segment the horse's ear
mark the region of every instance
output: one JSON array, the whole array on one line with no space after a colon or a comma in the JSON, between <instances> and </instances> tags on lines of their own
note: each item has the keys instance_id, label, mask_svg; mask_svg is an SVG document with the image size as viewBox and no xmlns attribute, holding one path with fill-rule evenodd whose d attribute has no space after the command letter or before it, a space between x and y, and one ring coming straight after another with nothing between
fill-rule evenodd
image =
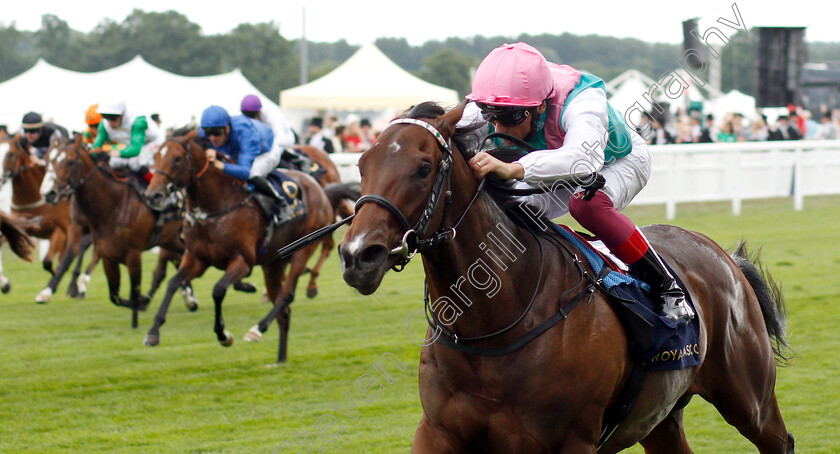
<instances>
[{"instance_id":1,"label":"horse's ear","mask_svg":"<svg viewBox=\"0 0 840 454\"><path fill-rule=\"evenodd\" d=\"M84 138L83 134L78 132L74 132L73 141L75 146L85 148L83 147L82 146L82 142Z\"/></svg>"},{"instance_id":2,"label":"horse's ear","mask_svg":"<svg viewBox=\"0 0 840 454\"><path fill-rule=\"evenodd\" d=\"M439 123L438 128L442 133L448 137L450 137L456 132L456 126L461 119L462 118L467 101L466 100L448 112L438 118Z\"/></svg>"},{"instance_id":3,"label":"horse's ear","mask_svg":"<svg viewBox=\"0 0 840 454\"><path fill-rule=\"evenodd\" d=\"M198 129L192 129L194 130L190 130L186 135L186 137L187 141L191 141L194 140L198 133Z\"/></svg>"}]
</instances>

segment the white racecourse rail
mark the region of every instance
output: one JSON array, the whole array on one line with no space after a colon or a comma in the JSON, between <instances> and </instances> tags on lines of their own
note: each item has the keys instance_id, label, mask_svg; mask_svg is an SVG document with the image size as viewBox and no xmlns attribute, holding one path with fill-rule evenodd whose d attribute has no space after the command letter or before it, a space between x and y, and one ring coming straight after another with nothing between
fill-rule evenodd
<instances>
[{"instance_id":1,"label":"white racecourse rail","mask_svg":"<svg viewBox=\"0 0 840 454\"><path fill-rule=\"evenodd\" d=\"M742 200L792 196L795 210L802 210L805 195L840 194L840 140L824 141L782 141L662 145L650 147L653 163L652 175L647 185L634 200L634 204L665 204L667 219L675 219L677 202L731 201L733 214L740 214ZM360 154L338 153L330 155L341 175L342 181L360 181L357 164Z\"/></svg>"}]
</instances>

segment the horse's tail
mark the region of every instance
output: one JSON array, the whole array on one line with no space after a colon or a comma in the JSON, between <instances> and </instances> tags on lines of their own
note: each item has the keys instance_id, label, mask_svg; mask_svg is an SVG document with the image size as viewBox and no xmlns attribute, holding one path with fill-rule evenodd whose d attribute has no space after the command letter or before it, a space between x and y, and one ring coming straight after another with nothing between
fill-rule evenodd
<instances>
[{"instance_id":1,"label":"horse's tail","mask_svg":"<svg viewBox=\"0 0 840 454\"><path fill-rule=\"evenodd\" d=\"M326 185L324 190L331 205L338 214L339 208L343 201L348 200L354 202L361 197L361 188L360 183L354 182L349 182L345 183L335 183Z\"/></svg>"},{"instance_id":2,"label":"horse's tail","mask_svg":"<svg viewBox=\"0 0 840 454\"><path fill-rule=\"evenodd\" d=\"M31 262L33 258L33 254L35 245L31 238L26 232L20 220L16 217L10 214L4 212L0 212L0 233L7 238L10 247L14 253L26 261Z\"/></svg>"},{"instance_id":3,"label":"horse's tail","mask_svg":"<svg viewBox=\"0 0 840 454\"><path fill-rule=\"evenodd\" d=\"M786 320L786 310L784 297L780 286L772 277L768 271L764 269L759 259L760 249L751 253L747 250L745 241L742 240L734 252L730 254L750 284L757 297L778 364L787 365L791 356L788 356L789 346L785 340Z\"/></svg>"}]
</instances>

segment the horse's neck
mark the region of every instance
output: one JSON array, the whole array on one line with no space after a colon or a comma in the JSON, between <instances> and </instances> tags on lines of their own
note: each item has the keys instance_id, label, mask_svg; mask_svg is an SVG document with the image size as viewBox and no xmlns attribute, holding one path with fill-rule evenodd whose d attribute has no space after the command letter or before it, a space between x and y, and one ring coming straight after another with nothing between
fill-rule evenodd
<instances>
[{"instance_id":1,"label":"horse's neck","mask_svg":"<svg viewBox=\"0 0 840 454\"><path fill-rule=\"evenodd\" d=\"M80 208L92 224L97 224L112 219L113 214L127 210L128 206L123 206L128 191L133 191L127 184L122 184L107 177L97 168L93 167L84 169L85 175L89 175L75 191L75 196Z\"/></svg>"},{"instance_id":2,"label":"horse's neck","mask_svg":"<svg viewBox=\"0 0 840 454\"><path fill-rule=\"evenodd\" d=\"M432 309L442 321L451 320L452 314L460 314L450 328L462 337L471 337L495 332L511 323L525 311L538 285L545 284L545 277L537 278L544 273L543 260L556 259L556 254L548 254L552 250L543 240L517 225L486 195L482 194L467 212L458 228L455 240L423 255ZM452 210L459 215L462 210ZM456 219L449 219L450 225Z\"/></svg>"},{"instance_id":3,"label":"horse's neck","mask_svg":"<svg viewBox=\"0 0 840 454\"><path fill-rule=\"evenodd\" d=\"M187 187L187 194L188 202L191 208L199 209L208 213L218 212L227 208L233 204L238 203L248 194L247 191L242 191L236 190L238 184L233 178L228 176L214 168L209 168L201 177L194 180L192 184Z\"/></svg>"},{"instance_id":4,"label":"horse's neck","mask_svg":"<svg viewBox=\"0 0 840 454\"><path fill-rule=\"evenodd\" d=\"M17 205L24 205L36 202L41 200L40 186L45 174L45 169L40 166L34 165L22 171L12 180L12 202Z\"/></svg>"}]
</instances>

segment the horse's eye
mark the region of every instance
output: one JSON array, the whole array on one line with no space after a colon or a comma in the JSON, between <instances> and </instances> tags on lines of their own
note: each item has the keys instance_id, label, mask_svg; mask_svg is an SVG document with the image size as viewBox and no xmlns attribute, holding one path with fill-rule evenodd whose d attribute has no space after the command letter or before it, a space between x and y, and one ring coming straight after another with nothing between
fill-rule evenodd
<instances>
[{"instance_id":1,"label":"horse's eye","mask_svg":"<svg viewBox=\"0 0 840 454\"><path fill-rule=\"evenodd\" d=\"M416 173L417 177L421 178L425 178L429 176L431 174L432 170L432 165L429 163L422 163L418 168Z\"/></svg>"},{"instance_id":2,"label":"horse's eye","mask_svg":"<svg viewBox=\"0 0 840 454\"><path fill-rule=\"evenodd\" d=\"M176 155L173 159L173 163L178 164L182 161L182 157L180 155Z\"/></svg>"}]
</instances>

